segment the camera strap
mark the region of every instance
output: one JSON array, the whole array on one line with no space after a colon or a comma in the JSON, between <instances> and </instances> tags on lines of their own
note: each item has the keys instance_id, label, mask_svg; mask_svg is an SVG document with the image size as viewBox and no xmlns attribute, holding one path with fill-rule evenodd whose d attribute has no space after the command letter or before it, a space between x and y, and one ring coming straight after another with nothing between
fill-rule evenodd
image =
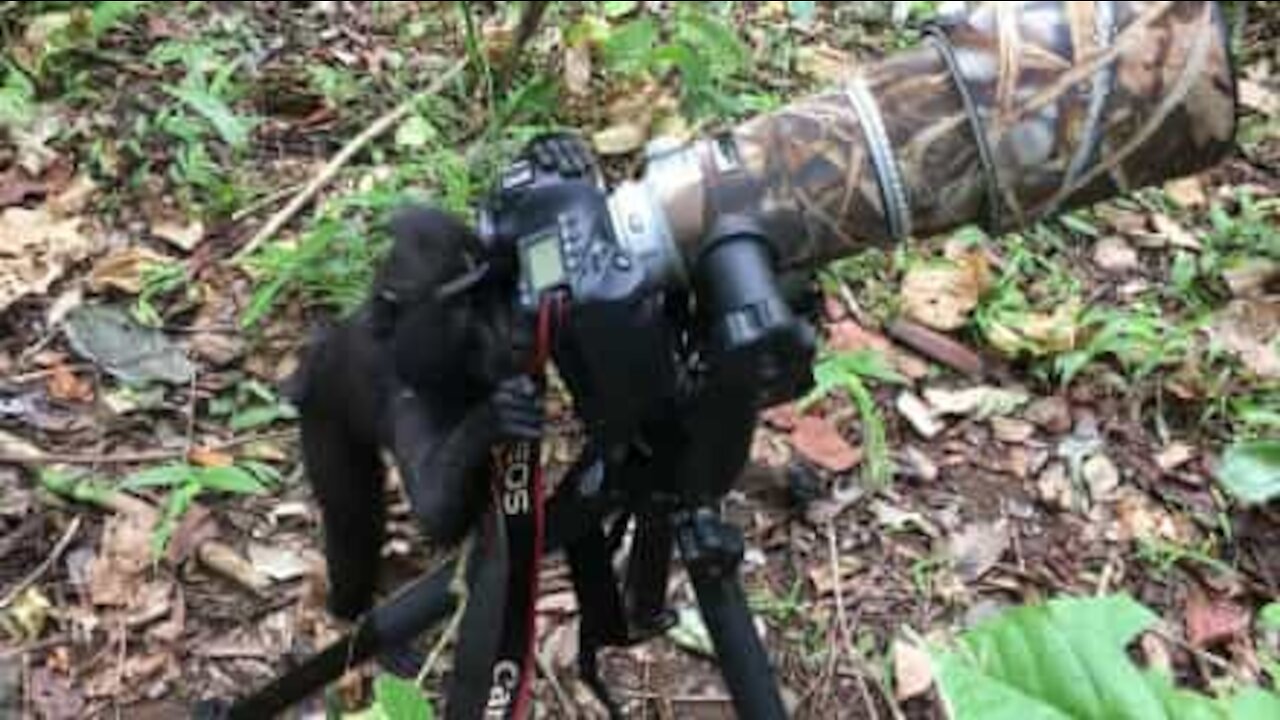
<instances>
[{"instance_id":1,"label":"camera strap","mask_svg":"<svg viewBox=\"0 0 1280 720\"><path fill-rule=\"evenodd\" d=\"M489 536L491 540L505 544L505 549L489 556L506 566L497 571L493 582L473 586L473 593L490 594L489 598L473 598L480 606L491 602L493 593L502 596L504 609L499 626L491 628L488 633L501 632L494 647L474 633L459 640L458 656L471 658L467 671L471 676L460 680L474 688L486 683L488 690L481 698L470 692L466 693L471 707L459 708L451 716L513 719L529 717L535 670L533 659L536 636L536 605L539 589L539 573L545 540L545 510L540 440L521 440L493 449L491 467L495 507L492 517L500 531ZM549 360L553 327L553 313L560 305L555 301L545 301L539 310L534 358L530 372L541 391L545 386L545 371ZM471 648L488 647L482 653L494 653L481 665L488 671L483 677L477 672Z\"/></svg>"}]
</instances>

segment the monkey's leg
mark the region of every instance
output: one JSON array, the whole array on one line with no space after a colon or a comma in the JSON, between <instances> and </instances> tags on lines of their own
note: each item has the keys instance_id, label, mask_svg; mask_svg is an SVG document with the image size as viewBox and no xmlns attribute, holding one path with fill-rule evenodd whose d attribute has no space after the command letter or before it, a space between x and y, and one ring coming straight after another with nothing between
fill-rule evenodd
<instances>
[{"instance_id":1,"label":"monkey's leg","mask_svg":"<svg viewBox=\"0 0 1280 720\"><path fill-rule=\"evenodd\" d=\"M383 469L377 448L353 438L339 418L304 416L302 422L302 443L307 474L322 511L324 544L330 584L329 609L336 616L351 622L372 607L377 587L382 543L384 538L385 508Z\"/></svg>"}]
</instances>

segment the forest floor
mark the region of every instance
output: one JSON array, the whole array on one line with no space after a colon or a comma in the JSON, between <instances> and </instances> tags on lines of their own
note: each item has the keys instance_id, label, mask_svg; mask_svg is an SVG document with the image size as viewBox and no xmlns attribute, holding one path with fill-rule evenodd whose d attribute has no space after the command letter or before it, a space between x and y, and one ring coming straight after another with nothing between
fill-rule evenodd
<instances>
[{"instance_id":1,"label":"forest floor","mask_svg":"<svg viewBox=\"0 0 1280 720\"><path fill-rule=\"evenodd\" d=\"M520 3L318 2L0 2L0 622L0 718L181 717L194 699L242 694L332 642L343 628L325 613L319 515L300 471L294 414L279 393L313 327L359 303L382 247L377 221L408 197L423 196L455 211L469 208L510 155L542 128L565 125L589 134L618 177L636 173L649 136L700 132L772 108L836 80L844 69L911 46L935 3L716 3L556 2L505 78ZM854 256L822 271L823 396L764 417L750 470L724 506L747 534L744 581L794 717L940 718L940 691L919 638L943 639L1012 608L1059 598L1125 594L1153 610L1160 622L1134 643L1133 658L1205 693L1242 685L1277 686L1280 512L1239 492L1250 481L1258 500L1280 484L1272 441L1280 427L1280 9L1259 1L1234 29L1242 87L1240 148L1220 168L997 239L968 232ZM605 671L634 718L732 717L685 575L676 573L669 592L681 622L668 637L605 656ZM540 716L597 717L576 669L577 613L566 571L558 559L545 567L539 606ZM317 196L246 258L237 254L350 140L468 56L473 63L343 165ZM386 552L389 590L435 563L397 494ZM571 459L578 433L559 397L546 456L559 468ZM373 667L358 667L327 699L353 710L368 703ZM1240 479L1225 460L1244 447L1262 455ZM438 691L447 663L426 684ZM325 697L300 710L321 715Z\"/></svg>"}]
</instances>

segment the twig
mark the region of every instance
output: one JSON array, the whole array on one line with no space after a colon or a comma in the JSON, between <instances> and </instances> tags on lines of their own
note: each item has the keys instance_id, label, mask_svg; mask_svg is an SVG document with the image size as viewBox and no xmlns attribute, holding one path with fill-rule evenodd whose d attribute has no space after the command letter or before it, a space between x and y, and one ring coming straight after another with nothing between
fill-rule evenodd
<instances>
[{"instance_id":1,"label":"twig","mask_svg":"<svg viewBox=\"0 0 1280 720\"><path fill-rule=\"evenodd\" d=\"M1235 670L1230 663L1210 653L1195 647L1188 642L1176 636L1162 627L1156 626L1149 631L1155 635L1187 652L1197 659L1234 676Z\"/></svg>"},{"instance_id":2,"label":"twig","mask_svg":"<svg viewBox=\"0 0 1280 720\"><path fill-rule=\"evenodd\" d=\"M827 531L829 555L834 581L833 585L836 604L838 629L840 637L841 654L852 656L852 635L848 620L846 607L843 596L842 577L839 561L837 535L838 531L834 521L828 523ZM880 720L880 716L863 675L862 664L855 659L855 665L859 666L856 682L869 717L873 720Z\"/></svg>"},{"instance_id":3,"label":"twig","mask_svg":"<svg viewBox=\"0 0 1280 720\"><path fill-rule=\"evenodd\" d=\"M274 192L268 194L256 200L233 214L230 221L234 224L238 224L268 207L299 191L304 186L298 183L289 185Z\"/></svg>"},{"instance_id":4,"label":"twig","mask_svg":"<svg viewBox=\"0 0 1280 720\"><path fill-rule=\"evenodd\" d=\"M29 644L0 652L0 664L9 663L15 659L46 650L70 644L72 640L68 635L62 634Z\"/></svg>"},{"instance_id":5,"label":"twig","mask_svg":"<svg viewBox=\"0 0 1280 720\"><path fill-rule=\"evenodd\" d=\"M20 375L16 375L6 378L0 378L4 383L16 386L46 379L58 372L65 370L75 373L96 369L94 365L86 363L84 364L76 364L64 366L60 368L54 368L35 371Z\"/></svg>"},{"instance_id":6,"label":"twig","mask_svg":"<svg viewBox=\"0 0 1280 720\"><path fill-rule=\"evenodd\" d=\"M466 583L466 579L471 551L475 541L472 534L467 539L460 551L459 558L450 582L450 590L458 599L457 606L445 631L435 645L420 671L416 681L420 687L432 673L449 643L456 638L465 615L469 599L469 590Z\"/></svg>"},{"instance_id":7,"label":"twig","mask_svg":"<svg viewBox=\"0 0 1280 720\"><path fill-rule=\"evenodd\" d=\"M0 602L0 607L8 607L24 592L39 581L58 561L74 539L82 523L82 517L76 516L49 556L22 581L17 584Z\"/></svg>"},{"instance_id":8,"label":"twig","mask_svg":"<svg viewBox=\"0 0 1280 720\"><path fill-rule=\"evenodd\" d=\"M183 449L150 451L128 454L99 454L83 455L43 453L37 456L22 454L0 454L0 464L35 465L76 465L137 464L166 461L186 457L190 451ZM223 452L259 442L270 442L295 439L298 431L282 431L256 436L237 438L227 442L208 447L212 452Z\"/></svg>"},{"instance_id":9,"label":"twig","mask_svg":"<svg viewBox=\"0 0 1280 720\"><path fill-rule=\"evenodd\" d=\"M288 204L275 215L230 259L233 264L241 263L270 240L305 207L311 203L322 189L330 183L340 170L371 142L387 132L413 111L422 99L437 94L464 69L468 61L465 57L456 63L426 89L415 94L376 120L341 149L325 166Z\"/></svg>"}]
</instances>

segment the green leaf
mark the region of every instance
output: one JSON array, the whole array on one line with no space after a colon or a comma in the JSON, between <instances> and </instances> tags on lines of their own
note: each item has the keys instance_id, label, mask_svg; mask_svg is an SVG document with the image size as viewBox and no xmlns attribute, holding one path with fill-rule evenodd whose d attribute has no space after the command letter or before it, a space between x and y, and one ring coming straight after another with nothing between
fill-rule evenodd
<instances>
[{"instance_id":1,"label":"green leaf","mask_svg":"<svg viewBox=\"0 0 1280 720\"><path fill-rule=\"evenodd\" d=\"M1263 629L1273 631L1280 631L1280 602L1273 602L1264 607L1260 612L1258 618L1258 623Z\"/></svg>"},{"instance_id":2,"label":"green leaf","mask_svg":"<svg viewBox=\"0 0 1280 720\"><path fill-rule=\"evenodd\" d=\"M94 3L90 19L90 33L95 37L99 36L135 15L144 8L147 2L138 0L120 0L116 1L106 1Z\"/></svg>"},{"instance_id":3,"label":"green leaf","mask_svg":"<svg viewBox=\"0 0 1280 720\"><path fill-rule=\"evenodd\" d=\"M209 123L222 141L233 148L242 148L246 146L253 128L253 122L236 114L232 108L222 99L203 88L188 86L174 87L170 86L164 88L169 95L183 103Z\"/></svg>"},{"instance_id":4,"label":"green leaf","mask_svg":"<svg viewBox=\"0 0 1280 720\"><path fill-rule=\"evenodd\" d=\"M1280 696L1257 689L1249 689L1237 696L1231 704L1230 713L1231 720L1273 720L1280 717Z\"/></svg>"},{"instance_id":5,"label":"green leaf","mask_svg":"<svg viewBox=\"0 0 1280 720\"><path fill-rule=\"evenodd\" d=\"M402 123L397 130L395 137L395 144L402 148L422 148L434 142L439 137L439 132L430 121L420 115L413 115Z\"/></svg>"},{"instance_id":6,"label":"green leaf","mask_svg":"<svg viewBox=\"0 0 1280 720\"><path fill-rule=\"evenodd\" d=\"M381 675L375 681L374 689L377 706L387 720L433 720L434 711L432 706L413 682L391 676Z\"/></svg>"},{"instance_id":7,"label":"green leaf","mask_svg":"<svg viewBox=\"0 0 1280 720\"><path fill-rule=\"evenodd\" d=\"M190 509L201 493L201 486L194 482L181 486L169 495L164 515L154 533L152 539L152 550L154 556L159 557L164 553L181 519Z\"/></svg>"},{"instance_id":8,"label":"green leaf","mask_svg":"<svg viewBox=\"0 0 1280 720\"><path fill-rule=\"evenodd\" d=\"M222 468L205 468L198 473L198 483L202 488L226 493L250 495L263 494L267 492L267 487L252 473L244 469L236 467L226 467Z\"/></svg>"},{"instance_id":9,"label":"green leaf","mask_svg":"<svg viewBox=\"0 0 1280 720\"><path fill-rule=\"evenodd\" d=\"M120 483L120 490L131 491L153 488L171 488L181 486L194 478L196 470L189 465L181 464L170 464L138 472L128 477Z\"/></svg>"},{"instance_id":10,"label":"green leaf","mask_svg":"<svg viewBox=\"0 0 1280 720\"><path fill-rule=\"evenodd\" d=\"M1068 599L1052 601L1044 605L1017 608L965 634L959 649L937 658L939 684L953 718L1108 718L1157 719L1166 716L1160 694L1145 682L1142 674L1128 659L1124 648L1157 618L1150 610L1123 596L1084 600Z\"/></svg>"},{"instance_id":11,"label":"green leaf","mask_svg":"<svg viewBox=\"0 0 1280 720\"><path fill-rule=\"evenodd\" d=\"M612 19L621 17L629 14L635 10L639 5L638 0L607 0L603 5L603 11L606 17Z\"/></svg>"},{"instance_id":12,"label":"green leaf","mask_svg":"<svg viewBox=\"0 0 1280 720\"><path fill-rule=\"evenodd\" d=\"M712 658L715 654L713 640L701 614L696 608L682 608L678 614L678 620L668 633L671 640L678 646L688 651Z\"/></svg>"},{"instance_id":13,"label":"green leaf","mask_svg":"<svg viewBox=\"0 0 1280 720\"><path fill-rule=\"evenodd\" d=\"M1280 495L1280 440L1260 440L1240 443L1228 450L1217 472L1218 479L1228 491L1243 503L1253 505L1265 504Z\"/></svg>"},{"instance_id":14,"label":"green leaf","mask_svg":"<svg viewBox=\"0 0 1280 720\"><path fill-rule=\"evenodd\" d=\"M644 17L627 23L611 32L604 44L602 50L603 57L607 65L614 70L623 73L632 73L644 71L651 61L658 38L658 27L652 18Z\"/></svg>"},{"instance_id":15,"label":"green leaf","mask_svg":"<svg viewBox=\"0 0 1280 720\"><path fill-rule=\"evenodd\" d=\"M234 414L229 422L230 429L237 433L268 426L280 420L291 420L296 418L296 411L284 405L254 407Z\"/></svg>"}]
</instances>

